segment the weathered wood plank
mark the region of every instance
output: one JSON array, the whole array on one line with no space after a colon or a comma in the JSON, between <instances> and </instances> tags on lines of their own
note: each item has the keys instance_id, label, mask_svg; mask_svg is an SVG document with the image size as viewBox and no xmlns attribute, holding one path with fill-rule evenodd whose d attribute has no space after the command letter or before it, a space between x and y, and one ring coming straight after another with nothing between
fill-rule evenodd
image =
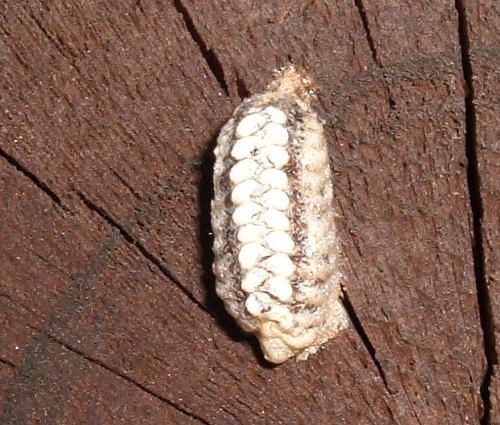
<instances>
[{"instance_id":1,"label":"weathered wood plank","mask_svg":"<svg viewBox=\"0 0 500 425\"><path fill-rule=\"evenodd\" d=\"M6 168L4 198L10 206L0 240L12 240L2 291L11 298L4 301L9 332L3 335L6 346L23 337L20 354L5 351L16 367L14 381L6 372L4 423L33 423L49 409L55 423L70 423L77 413L84 423L261 423L452 424L477 422L481 414L478 393L484 365L482 341L473 268L469 200L466 171L464 101L457 14L453 2L415 2L395 8L392 2L263 2L256 5L246 1L200 2L96 2L73 5L50 2L3 4L0 18L3 79L0 100L1 147ZM264 88L273 69L291 60L309 70L318 85L321 113L326 120L335 177L336 203L346 259L346 291L360 322L306 363L289 363L272 369L263 364L252 340L245 339L215 300L211 273L208 217L213 138L241 96ZM52 251L46 262L29 253L34 237L36 252ZM41 282L38 290L27 284L16 294L17 282ZM14 293L28 308L11 301Z\"/></svg>"},{"instance_id":2,"label":"weathered wood plank","mask_svg":"<svg viewBox=\"0 0 500 425\"><path fill-rule=\"evenodd\" d=\"M459 43L457 35L458 19L454 1L448 0L437 2L431 0L409 1L381 0L379 1L355 0L365 21L365 27L371 42L373 54L377 63L383 66L409 58L414 58L424 55L438 55L444 52L448 53L455 52L459 59ZM455 62L449 66L459 66L460 62Z\"/></svg>"},{"instance_id":3,"label":"weathered wood plank","mask_svg":"<svg viewBox=\"0 0 500 425\"><path fill-rule=\"evenodd\" d=\"M51 340L46 340L30 360L38 365L31 370L29 375L19 375L12 389L19 398L17 404L9 404L2 417L2 424L23 424L36 423L93 425L102 423L111 424L133 423L138 424L158 423L171 424L204 424L201 420L181 411L158 397L145 391L132 382L117 375L112 371ZM26 396L30 403L22 402Z\"/></svg>"},{"instance_id":4,"label":"weathered wood plank","mask_svg":"<svg viewBox=\"0 0 500 425\"><path fill-rule=\"evenodd\" d=\"M187 22L192 22L207 46L214 51L225 71L226 78L231 92L254 92L263 88L269 81L269 71L292 62L306 68L320 88L325 89L338 86L367 69L372 63L371 55L358 12L354 4L343 0L334 2L312 1L282 2L277 0L256 3L249 1L225 1L214 4L189 0L182 2L178 0L174 2Z\"/></svg>"},{"instance_id":5,"label":"weathered wood plank","mask_svg":"<svg viewBox=\"0 0 500 425\"><path fill-rule=\"evenodd\" d=\"M98 228L90 213L85 211L77 217L71 216L55 203L31 181L13 166L3 159L0 163L0 196L2 207L0 222L2 248L0 252L1 264L0 270L1 306L2 320L5 324L0 335L0 356L17 365L21 361L23 348L26 343L22 330L27 323L34 327L41 326L50 314L55 301L66 289L67 281L75 277L89 258L95 246L100 240ZM33 334L33 329L26 329L27 334Z\"/></svg>"},{"instance_id":6,"label":"weathered wood plank","mask_svg":"<svg viewBox=\"0 0 500 425\"><path fill-rule=\"evenodd\" d=\"M335 103L337 118L334 128L336 150L332 149L335 168L339 179L338 196L343 225L343 239L348 263L346 281L347 291L373 346L387 380L394 402L409 409L410 423L467 423L468 418L477 417L478 396L482 349L471 253L469 242L468 199L465 175L465 159L461 121L464 113L459 71L450 72L447 59L421 61L386 69L371 81L362 79L341 91ZM455 408L448 408L451 398Z\"/></svg>"},{"instance_id":7,"label":"weathered wood plank","mask_svg":"<svg viewBox=\"0 0 500 425\"><path fill-rule=\"evenodd\" d=\"M0 355L2 368L0 400L5 404L0 423L38 423L50 411L51 423L75 423L75 414L85 423L96 423L96 418L107 423L136 422L137 417L146 424L150 416L158 420L169 417L175 423L201 423L157 396L149 394L139 385L134 389L124 376L120 379L107 376L111 370L84 365L85 356L77 361L68 358L66 349L49 337L54 326L74 314L79 314L80 303L85 303L85 286L95 284L95 276L106 261L108 253L120 237L93 213L84 208L72 217L54 204L47 196L18 171L2 162L2 178L1 193L2 205L6 205L1 222L2 251L1 260L1 312Z\"/></svg>"},{"instance_id":8,"label":"weathered wood plank","mask_svg":"<svg viewBox=\"0 0 500 425\"><path fill-rule=\"evenodd\" d=\"M477 258L480 263L478 268L480 301L483 311L482 318L485 350L489 365L485 370L482 387L483 396L487 401L484 421L493 424L500 424L500 377L498 362L500 350L500 270L498 266L500 259L500 126L500 4L493 0L481 0L476 2L464 1L462 6L465 22L463 36L467 44L467 54L466 61L469 67L470 104L469 109L471 137L471 149L477 163L472 177L477 190L474 206L476 210L476 237L481 246L477 246Z\"/></svg>"},{"instance_id":9,"label":"weathered wood plank","mask_svg":"<svg viewBox=\"0 0 500 425\"><path fill-rule=\"evenodd\" d=\"M306 423L308 418L322 420L327 417L347 423L348 418L358 417L359 423L383 423L387 407L376 385L364 389L363 410L357 405L348 405L343 398L352 386L360 385L354 380L372 381L370 362L355 339L347 335L343 338L345 347L333 363L324 354L313 363L291 364L279 369L263 368L256 360L252 347L221 332L217 322L204 311L196 307L158 272L145 267L140 253L121 243L96 281L83 296L85 303L57 314L64 319L50 329L50 334L85 353L96 355L105 365L110 365L151 390L209 423L231 423L241 421L248 423ZM341 411L337 411L326 394L338 391L341 402ZM323 372L311 382L315 370ZM296 399L296 406L288 405L291 399ZM295 383L303 382L299 391ZM238 391L227 389L239 387Z\"/></svg>"},{"instance_id":10,"label":"weathered wood plank","mask_svg":"<svg viewBox=\"0 0 500 425\"><path fill-rule=\"evenodd\" d=\"M318 42L314 54L322 59L314 61L306 54L289 55L298 63L312 68L320 87L319 94L333 92L332 101L325 100L334 130L343 125L342 143L350 147L352 158L340 158L332 165L340 172L348 168L346 182L338 182L339 191L348 189L350 179L355 189L338 194L344 201L343 215L350 220L348 232L360 233L361 242L371 249L373 258L369 262L352 248L347 257L355 265L369 263L357 276L351 271L346 284L373 344L377 349L377 356L396 393L397 402L414 408L413 418L427 424L445 417L452 423L479 416L479 390L482 359L481 340L471 255L464 133L464 94L461 88L462 73L458 34L458 21L454 2L394 5L389 2L358 4L359 14L365 21L366 36L376 62L386 67L386 71L357 80L358 90L350 86L338 88L345 79L353 79L356 69L346 78L344 48L325 56ZM261 67L271 46L280 45L279 31L253 22L240 32L242 3L226 3L219 7L206 6L197 2L185 2L190 16L226 68L237 67L236 76L250 74L244 80L251 89L255 77L247 70ZM456 393L453 387L472 390L471 395L455 401L459 407L452 412L438 404L432 404L424 394ZM446 341L421 328L421 319L434 314L443 335L450 335L450 340ZM238 49L225 41L229 32L237 40L260 37L267 42ZM444 372L436 360L451 361L436 354L448 352L464 366ZM330 112L354 103L354 91L362 104L341 119ZM378 312L384 305L384 299L409 299L399 306L391 306L389 318ZM437 373L444 373L441 379L452 387L428 386ZM412 258L394 258L398 247L404 253L414 253ZM372 168L380 170L379 183L370 178ZM307 10L327 8L323 3L315 2ZM362 19L353 26L359 40ZM401 233L413 235L405 246ZM339 144L333 142L332 151L335 160ZM337 100L349 89L344 105ZM376 270L375 260L379 260L384 274ZM436 22L441 22L439 35L435 33ZM389 195L383 202L379 198L386 190ZM336 42L343 47L345 39L340 36ZM395 324L409 327L402 333ZM411 59L431 55L437 59ZM394 168L398 169L390 178L386 173ZM292 52L297 44L291 42L287 47ZM426 76L427 83L419 78L419 71ZM363 295L372 302L359 303ZM396 359L393 352L395 347L401 348ZM397 328L389 333L387 322ZM397 8L398 23L394 23L394 12ZM358 211L369 214L372 223ZM269 18L271 8L262 13ZM274 9L280 11L280 5L272 5ZM223 37L217 29L224 27ZM386 295L392 289L398 294ZM249 18L257 20L257 12ZM355 205L351 199L361 198ZM370 102L361 102L368 95ZM346 166L352 162L352 171ZM331 12L332 16L345 15ZM349 241L347 231L344 240Z\"/></svg>"},{"instance_id":11,"label":"weathered wood plank","mask_svg":"<svg viewBox=\"0 0 500 425\"><path fill-rule=\"evenodd\" d=\"M182 174L189 175L192 166L202 155L207 143L228 114L232 107L189 34L175 8L170 4L130 2L93 2L74 4L46 2L27 2L24 6L14 3L4 5L2 25L4 29L2 67L5 82L1 110L3 126L2 149L25 165L49 187L69 209L82 203L76 194L81 193L101 207L120 224L126 227L144 215L140 209L149 203L147 198L171 188L168 182ZM164 229L171 234L161 249L165 252L183 242L181 229L186 223ZM193 260L178 271L177 263L167 254L167 265L176 273L193 268ZM193 285L188 289L203 298L203 289ZM184 258L194 258L193 247L188 246Z\"/></svg>"},{"instance_id":12,"label":"weathered wood plank","mask_svg":"<svg viewBox=\"0 0 500 425\"><path fill-rule=\"evenodd\" d=\"M0 238L1 242L0 257L0 337L0 359L12 366L12 373L5 374L0 387L0 400L4 400L4 392L8 389L9 377L14 377L14 368L19 367L27 350L38 336L46 321L50 318L59 299L70 289L73 280L78 281L79 273L94 254L95 246L100 244L104 236L99 230L99 224L91 212L85 209L74 215L68 213L17 168L1 157L0 166L0 202L2 206L2 213L0 217Z\"/></svg>"}]
</instances>

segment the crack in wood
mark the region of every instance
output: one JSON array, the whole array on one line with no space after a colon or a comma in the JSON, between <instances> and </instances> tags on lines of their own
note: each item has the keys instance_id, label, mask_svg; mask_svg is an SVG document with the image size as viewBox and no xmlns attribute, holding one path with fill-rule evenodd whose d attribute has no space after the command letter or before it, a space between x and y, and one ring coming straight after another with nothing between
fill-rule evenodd
<instances>
[{"instance_id":1,"label":"crack in wood","mask_svg":"<svg viewBox=\"0 0 500 425\"><path fill-rule=\"evenodd\" d=\"M222 65L214 51L206 46L207 45L198 31L188 10L184 5L181 0L174 0L173 3L174 7L181 16L191 37L198 47L203 57L216 80L221 88L228 97L229 95L229 91Z\"/></svg>"},{"instance_id":2,"label":"crack in wood","mask_svg":"<svg viewBox=\"0 0 500 425\"><path fill-rule=\"evenodd\" d=\"M145 258L151 263L170 281L176 285L188 298L191 301L198 306L201 310L210 315L210 313L206 307L199 301L193 295L161 262L156 256L147 250L143 244L132 236L125 228L125 227L112 218L110 214L106 212L103 208L96 205L81 192L77 192L77 194L87 208L97 214L113 228L117 230L122 237L131 245L135 247L142 255Z\"/></svg>"},{"instance_id":3,"label":"crack in wood","mask_svg":"<svg viewBox=\"0 0 500 425\"><path fill-rule=\"evenodd\" d=\"M390 388L387 381L386 375L379 360L377 358L376 354L376 350L374 346L370 340L362 324L356 313L354 308L345 289L342 287L342 301L351 321L354 328L358 334L362 342L370 356L382 380L387 391L392 394L393 392Z\"/></svg>"},{"instance_id":4,"label":"crack in wood","mask_svg":"<svg viewBox=\"0 0 500 425\"><path fill-rule=\"evenodd\" d=\"M142 201L141 197L127 181L124 177L123 177L113 168L108 164L106 162L106 165L110 170L115 177L121 182L123 186L127 188L132 195L139 201Z\"/></svg>"},{"instance_id":5,"label":"crack in wood","mask_svg":"<svg viewBox=\"0 0 500 425\"><path fill-rule=\"evenodd\" d=\"M16 367L16 365L12 362L11 361L4 358L0 357L0 364L3 364L13 369L17 368Z\"/></svg>"},{"instance_id":6,"label":"crack in wood","mask_svg":"<svg viewBox=\"0 0 500 425\"><path fill-rule=\"evenodd\" d=\"M371 53L373 61L379 66L382 66L378 58L377 50L376 49L373 38L370 31L369 26L367 14L362 0L354 0L357 9L360 16L365 34Z\"/></svg>"},{"instance_id":7,"label":"crack in wood","mask_svg":"<svg viewBox=\"0 0 500 425\"><path fill-rule=\"evenodd\" d=\"M198 421L203 424L207 425L211 425L209 422L197 415L185 409L176 403L161 395L122 372L100 360L91 356L80 350L49 334L44 334L48 339L87 361L100 367L120 378L125 380L147 394L174 408L183 414Z\"/></svg>"},{"instance_id":8,"label":"crack in wood","mask_svg":"<svg viewBox=\"0 0 500 425\"><path fill-rule=\"evenodd\" d=\"M455 5L458 18L458 33L462 58L462 70L466 85L465 102L465 125L466 129L465 140L465 145L467 161L467 179L473 226L473 237L472 244L474 263L474 268L481 327L483 334L483 343L487 365L480 388L481 397L483 402L483 414L480 420L481 425L489 425L492 407L490 396L490 385L495 366L498 362L498 355L496 348L492 308L490 296L486 279L484 250L482 230L483 207L481 193L481 182L477 154L476 119L476 114L474 102L474 95L473 72L470 56L470 43L467 25L467 16L463 0L456 0Z\"/></svg>"},{"instance_id":9,"label":"crack in wood","mask_svg":"<svg viewBox=\"0 0 500 425\"><path fill-rule=\"evenodd\" d=\"M26 177L51 199L52 202L65 211L68 211L67 207L63 205L63 204L59 196L52 190L48 186L48 185L44 182L32 172L24 166L16 159L0 147L0 156L4 158L7 162Z\"/></svg>"},{"instance_id":10,"label":"crack in wood","mask_svg":"<svg viewBox=\"0 0 500 425\"><path fill-rule=\"evenodd\" d=\"M44 347L46 347L47 339L58 345L77 355L85 360L102 368L116 376L125 380L144 392L157 399L171 406L183 414L198 421L203 424L207 425L211 425L209 422L187 410L172 401L150 389L144 385L123 373L116 368L108 365L104 362L91 356L54 336L40 328L29 324L26 325L38 333L40 333L36 344L38 352ZM0 357L0 362L8 365L13 368L17 368L15 364Z\"/></svg>"},{"instance_id":11,"label":"crack in wood","mask_svg":"<svg viewBox=\"0 0 500 425\"><path fill-rule=\"evenodd\" d=\"M98 277L99 273L107 262L109 253L113 251L119 240L118 232L111 232L111 235L101 244L89 266L84 272L77 273L66 296L62 298L54 309L54 313L46 320L41 328L26 324L29 328L38 332L40 336L34 339L32 343L24 350L22 362L18 367L16 375L7 392L6 400L0 413L0 424L7 423L6 420L13 417L12 412L18 403L19 398L22 393L17 386L23 376L29 376L40 366L38 362L37 356L45 347L47 342L46 333L51 329L55 329L61 327L68 322L69 318L81 305L80 298L82 290Z\"/></svg>"}]
</instances>

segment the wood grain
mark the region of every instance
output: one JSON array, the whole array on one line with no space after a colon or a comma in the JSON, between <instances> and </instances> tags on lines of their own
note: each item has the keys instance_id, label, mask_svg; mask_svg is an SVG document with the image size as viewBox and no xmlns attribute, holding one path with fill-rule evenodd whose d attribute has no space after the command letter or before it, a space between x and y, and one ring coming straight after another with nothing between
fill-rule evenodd
<instances>
[{"instance_id":1,"label":"wood grain","mask_svg":"<svg viewBox=\"0 0 500 425\"><path fill-rule=\"evenodd\" d=\"M3 2L0 12L0 237L0 424L140 423L207 424L500 424L498 353L498 236L499 42L498 7L493 0L445 2L343 1L122 1L38 2ZM274 68L291 62L307 69L316 84L328 138L334 179L335 203L345 256L345 297L355 325L306 362L271 367L262 360L255 340L240 332L214 295L209 217L213 139L242 97L265 88Z\"/></svg>"},{"instance_id":2,"label":"wood grain","mask_svg":"<svg viewBox=\"0 0 500 425\"><path fill-rule=\"evenodd\" d=\"M465 20L462 31L466 47L465 69L469 87L468 121L470 132L469 148L476 164L472 177L476 191L473 198L472 206L475 210L475 229L478 291L482 314L481 319L484 336L484 343L487 366L483 376L481 388L486 407L483 423L500 424L500 378L498 368L498 357L500 350L500 272L498 268L500 244L500 143L500 95L500 5L496 1L482 0L477 2L465 1L463 5Z\"/></svg>"}]
</instances>

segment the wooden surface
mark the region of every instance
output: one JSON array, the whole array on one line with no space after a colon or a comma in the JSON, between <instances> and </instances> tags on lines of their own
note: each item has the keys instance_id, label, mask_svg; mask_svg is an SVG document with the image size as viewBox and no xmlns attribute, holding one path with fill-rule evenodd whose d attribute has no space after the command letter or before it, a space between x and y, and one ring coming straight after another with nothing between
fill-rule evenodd
<instances>
[{"instance_id":1,"label":"wooden surface","mask_svg":"<svg viewBox=\"0 0 500 425\"><path fill-rule=\"evenodd\" d=\"M396 1L392 0L216 1L6 1L0 6L0 424L13 424L500 424L500 305L499 272L500 8L495 0ZM271 367L263 361L254 339L240 332L215 296L211 264L209 213L212 155L216 134L241 98L264 88L274 69L291 61L307 69L316 83L330 147L338 222L345 256L345 297L355 325L306 362Z\"/></svg>"},{"instance_id":2,"label":"wooden surface","mask_svg":"<svg viewBox=\"0 0 500 425\"><path fill-rule=\"evenodd\" d=\"M474 179L477 192L474 196L478 211L475 227L480 239L479 249L476 249L478 256L483 258L482 262L476 262L479 266L479 289L479 298L483 311L482 326L485 331L484 340L488 365L482 384L482 393L490 400L486 404L490 411L487 419L492 424L500 424L500 370L498 364L500 349L500 230L500 107L500 4L492 0L482 0L478 4L466 2L466 12L469 17L466 30L469 36L469 44L471 69L467 71L471 74L472 84L474 90L472 94L474 107L469 120L474 132L474 140L470 140L476 152L471 152L477 166Z\"/></svg>"}]
</instances>

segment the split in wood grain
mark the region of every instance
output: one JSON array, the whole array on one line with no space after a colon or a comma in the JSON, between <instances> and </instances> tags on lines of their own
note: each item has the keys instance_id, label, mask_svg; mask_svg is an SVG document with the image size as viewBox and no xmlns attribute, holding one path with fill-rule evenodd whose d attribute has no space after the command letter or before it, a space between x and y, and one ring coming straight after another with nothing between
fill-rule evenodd
<instances>
[{"instance_id":1,"label":"split in wood grain","mask_svg":"<svg viewBox=\"0 0 500 425\"><path fill-rule=\"evenodd\" d=\"M44 337L77 355L87 361L98 366L130 383L142 391L159 400L173 407L180 412L189 417L197 420L201 423L207 425L211 425L209 422L197 415L185 409L181 406L150 389L145 385L135 380L123 372L90 355L89 355L57 338L49 334L45 334L41 337Z\"/></svg>"},{"instance_id":2,"label":"split in wood grain","mask_svg":"<svg viewBox=\"0 0 500 425\"><path fill-rule=\"evenodd\" d=\"M176 285L188 298L191 301L206 313L210 314L206 307L199 301L192 294L161 262L156 256L146 249L142 243L136 239L126 230L124 226L119 223L108 213L101 207L98 206L88 198L82 192L77 192L78 195L87 208L96 213L113 228L116 229L126 242L137 248L140 253L162 273L165 277Z\"/></svg>"},{"instance_id":3,"label":"split in wood grain","mask_svg":"<svg viewBox=\"0 0 500 425\"><path fill-rule=\"evenodd\" d=\"M16 159L0 147L0 156L4 158L7 162L26 177L36 186L46 194L56 206L66 211L68 210L63 204L59 196L44 182Z\"/></svg>"},{"instance_id":4,"label":"split in wood grain","mask_svg":"<svg viewBox=\"0 0 500 425\"><path fill-rule=\"evenodd\" d=\"M377 357L377 352L374 346L364 328L350 300L347 292L343 286L342 289L342 295L341 299L347 312L353 326L370 356L380 377L382 380L386 389L390 393L394 392L390 388L388 384L386 375L378 358Z\"/></svg>"},{"instance_id":5,"label":"split in wood grain","mask_svg":"<svg viewBox=\"0 0 500 425\"><path fill-rule=\"evenodd\" d=\"M355 0L355 4L361 19L363 26L368 45L370 49L373 61L377 66L381 66L381 65L374 42L373 38L370 31L369 24L365 7L364 8L363 0Z\"/></svg>"},{"instance_id":6,"label":"split in wood grain","mask_svg":"<svg viewBox=\"0 0 500 425\"><path fill-rule=\"evenodd\" d=\"M476 114L474 99L474 75L470 55L470 41L468 32L466 11L463 0L456 0L455 4L458 16L458 34L460 43L462 59L462 68L466 86L465 101L465 148L467 160L467 179L473 227L473 237L472 244L476 285L481 326L483 333L484 350L487 363L480 389L484 412L480 424L485 425L490 424L491 409L492 409L490 389L494 368L498 363L492 305L486 278L484 244L482 227L483 207L481 192L481 179L479 168L477 150L477 137Z\"/></svg>"},{"instance_id":7,"label":"split in wood grain","mask_svg":"<svg viewBox=\"0 0 500 425\"><path fill-rule=\"evenodd\" d=\"M2 358L0 358L0 364L3 364L13 369L17 368L16 367L16 365L12 362L9 360Z\"/></svg>"},{"instance_id":8,"label":"split in wood grain","mask_svg":"<svg viewBox=\"0 0 500 425\"><path fill-rule=\"evenodd\" d=\"M206 43L203 39L196 27L187 9L183 4L181 0L174 0L173 5L181 16L186 26L186 28L195 43L198 47L210 70L227 97L229 95L229 91L222 65L213 49L208 48Z\"/></svg>"}]
</instances>

